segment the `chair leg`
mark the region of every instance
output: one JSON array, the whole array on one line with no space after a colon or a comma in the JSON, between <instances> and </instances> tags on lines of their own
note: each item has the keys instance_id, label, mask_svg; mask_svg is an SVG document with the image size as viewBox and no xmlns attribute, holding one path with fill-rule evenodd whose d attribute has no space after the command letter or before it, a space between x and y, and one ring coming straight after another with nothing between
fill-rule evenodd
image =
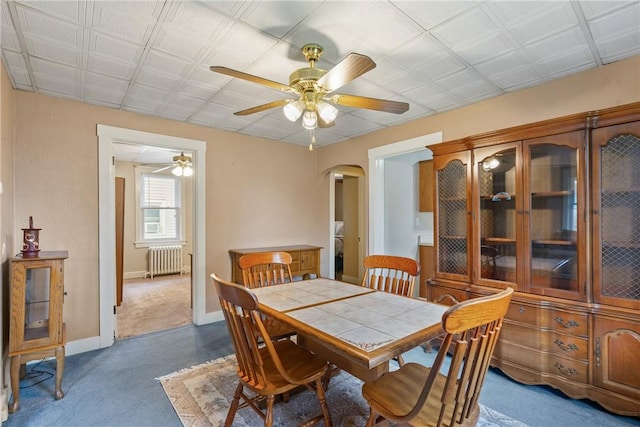
<instances>
[{"instance_id":1,"label":"chair leg","mask_svg":"<svg viewBox=\"0 0 640 427\"><path fill-rule=\"evenodd\" d=\"M239 402L243 391L243 386L241 382L240 382L237 387L235 391L234 396L227 415L224 426L227 427L231 427L236 413L239 406Z\"/></svg>"},{"instance_id":2,"label":"chair leg","mask_svg":"<svg viewBox=\"0 0 640 427\"><path fill-rule=\"evenodd\" d=\"M374 408L370 408L370 415L367 421L366 426L367 427L374 427L376 422L377 416L376 412L372 409Z\"/></svg>"},{"instance_id":3,"label":"chair leg","mask_svg":"<svg viewBox=\"0 0 640 427\"><path fill-rule=\"evenodd\" d=\"M322 378L315 381L315 386L317 395L323 414L325 427L331 427L333 426L328 407L326 400L324 389L322 382Z\"/></svg>"},{"instance_id":4,"label":"chair leg","mask_svg":"<svg viewBox=\"0 0 640 427\"><path fill-rule=\"evenodd\" d=\"M265 420L264 425L266 427L272 427L273 423L273 412L275 399L275 395L271 395L267 397L267 404Z\"/></svg>"}]
</instances>

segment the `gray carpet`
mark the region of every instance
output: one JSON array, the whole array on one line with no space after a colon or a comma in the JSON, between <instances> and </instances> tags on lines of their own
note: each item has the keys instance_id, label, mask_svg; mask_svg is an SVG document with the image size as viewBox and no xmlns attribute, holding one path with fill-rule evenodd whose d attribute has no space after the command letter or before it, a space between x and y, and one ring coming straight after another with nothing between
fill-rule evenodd
<instances>
[{"instance_id":1,"label":"gray carpet","mask_svg":"<svg viewBox=\"0 0 640 427\"><path fill-rule=\"evenodd\" d=\"M118 341L110 348L67 357L63 383L65 398L56 402L53 397L54 378L44 374L21 381L21 395L22 407L16 414L11 414L3 426L82 427L178 427L182 425L157 378L185 368L233 353L224 321L212 324L198 327L191 325ZM563 426L578 427L640 426L640 419L613 415L588 402L569 399L547 387L525 386L512 381L496 370L491 370L486 380L480 400L483 404L533 427ZM427 362L432 355L426 354L419 348L404 355L407 361ZM35 369L53 374L55 363L46 361Z\"/></svg>"}]
</instances>

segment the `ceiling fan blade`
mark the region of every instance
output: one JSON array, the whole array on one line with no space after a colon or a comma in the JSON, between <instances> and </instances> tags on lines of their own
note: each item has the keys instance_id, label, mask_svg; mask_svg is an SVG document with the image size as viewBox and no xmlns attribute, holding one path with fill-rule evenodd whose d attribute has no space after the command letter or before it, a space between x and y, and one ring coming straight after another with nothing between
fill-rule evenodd
<instances>
[{"instance_id":1,"label":"ceiling fan blade","mask_svg":"<svg viewBox=\"0 0 640 427\"><path fill-rule=\"evenodd\" d=\"M287 99L275 101L269 103L257 106L247 109L240 111L234 113L234 115L239 115L241 116L253 114L259 112L273 108L285 105L291 101Z\"/></svg>"},{"instance_id":2,"label":"ceiling fan blade","mask_svg":"<svg viewBox=\"0 0 640 427\"><path fill-rule=\"evenodd\" d=\"M289 86L270 80L246 73L225 67L221 66L210 66L210 70L214 72L224 74L233 77L264 85L270 87L283 91L288 92L292 92L292 90Z\"/></svg>"},{"instance_id":3,"label":"ceiling fan blade","mask_svg":"<svg viewBox=\"0 0 640 427\"><path fill-rule=\"evenodd\" d=\"M381 99L350 95L336 94L329 97L330 101L338 105L375 110L399 114L403 113L409 110L409 104L407 103Z\"/></svg>"},{"instance_id":4,"label":"ceiling fan blade","mask_svg":"<svg viewBox=\"0 0 640 427\"><path fill-rule=\"evenodd\" d=\"M316 82L329 93L343 86L351 81L376 67L375 62L367 56L356 53L351 53L330 70Z\"/></svg>"}]
</instances>

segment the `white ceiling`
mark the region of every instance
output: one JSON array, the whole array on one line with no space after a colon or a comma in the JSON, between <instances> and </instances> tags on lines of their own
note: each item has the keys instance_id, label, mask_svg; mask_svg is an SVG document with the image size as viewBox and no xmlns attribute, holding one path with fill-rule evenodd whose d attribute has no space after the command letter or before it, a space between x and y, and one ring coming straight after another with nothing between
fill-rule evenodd
<instances>
[{"instance_id":1,"label":"white ceiling","mask_svg":"<svg viewBox=\"0 0 640 427\"><path fill-rule=\"evenodd\" d=\"M459 107L640 54L640 1L625 1L227 1L2 1L2 58L14 88L87 103L304 145L309 143L309 133L297 123L288 122L279 108L247 116L234 116L233 112L288 97L275 89L211 72L210 65L221 65L286 84L291 71L308 66L299 48L310 42L322 44L325 51L317 66L328 70L352 51L372 57L378 67L343 87L337 92L407 102L411 109L403 115L342 107L334 127L315 130L318 145L325 145Z\"/></svg>"}]
</instances>

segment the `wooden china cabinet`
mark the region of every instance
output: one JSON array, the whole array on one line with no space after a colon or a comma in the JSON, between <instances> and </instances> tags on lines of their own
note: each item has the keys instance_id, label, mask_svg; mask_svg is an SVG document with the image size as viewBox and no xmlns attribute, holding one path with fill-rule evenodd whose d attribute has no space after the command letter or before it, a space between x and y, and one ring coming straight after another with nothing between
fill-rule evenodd
<instances>
[{"instance_id":1,"label":"wooden china cabinet","mask_svg":"<svg viewBox=\"0 0 640 427\"><path fill-rule=\"evenodd\" d=\"M619 414L640 416L640 218L640 103L616 108L574 115L429 146L434 154L434 184L435 272L429 286L429 300L451 303L512 287L516 289L492 364L519 381L530 384L547 384L574 398L588 398Z\"/></svg>"}]
</instances>

